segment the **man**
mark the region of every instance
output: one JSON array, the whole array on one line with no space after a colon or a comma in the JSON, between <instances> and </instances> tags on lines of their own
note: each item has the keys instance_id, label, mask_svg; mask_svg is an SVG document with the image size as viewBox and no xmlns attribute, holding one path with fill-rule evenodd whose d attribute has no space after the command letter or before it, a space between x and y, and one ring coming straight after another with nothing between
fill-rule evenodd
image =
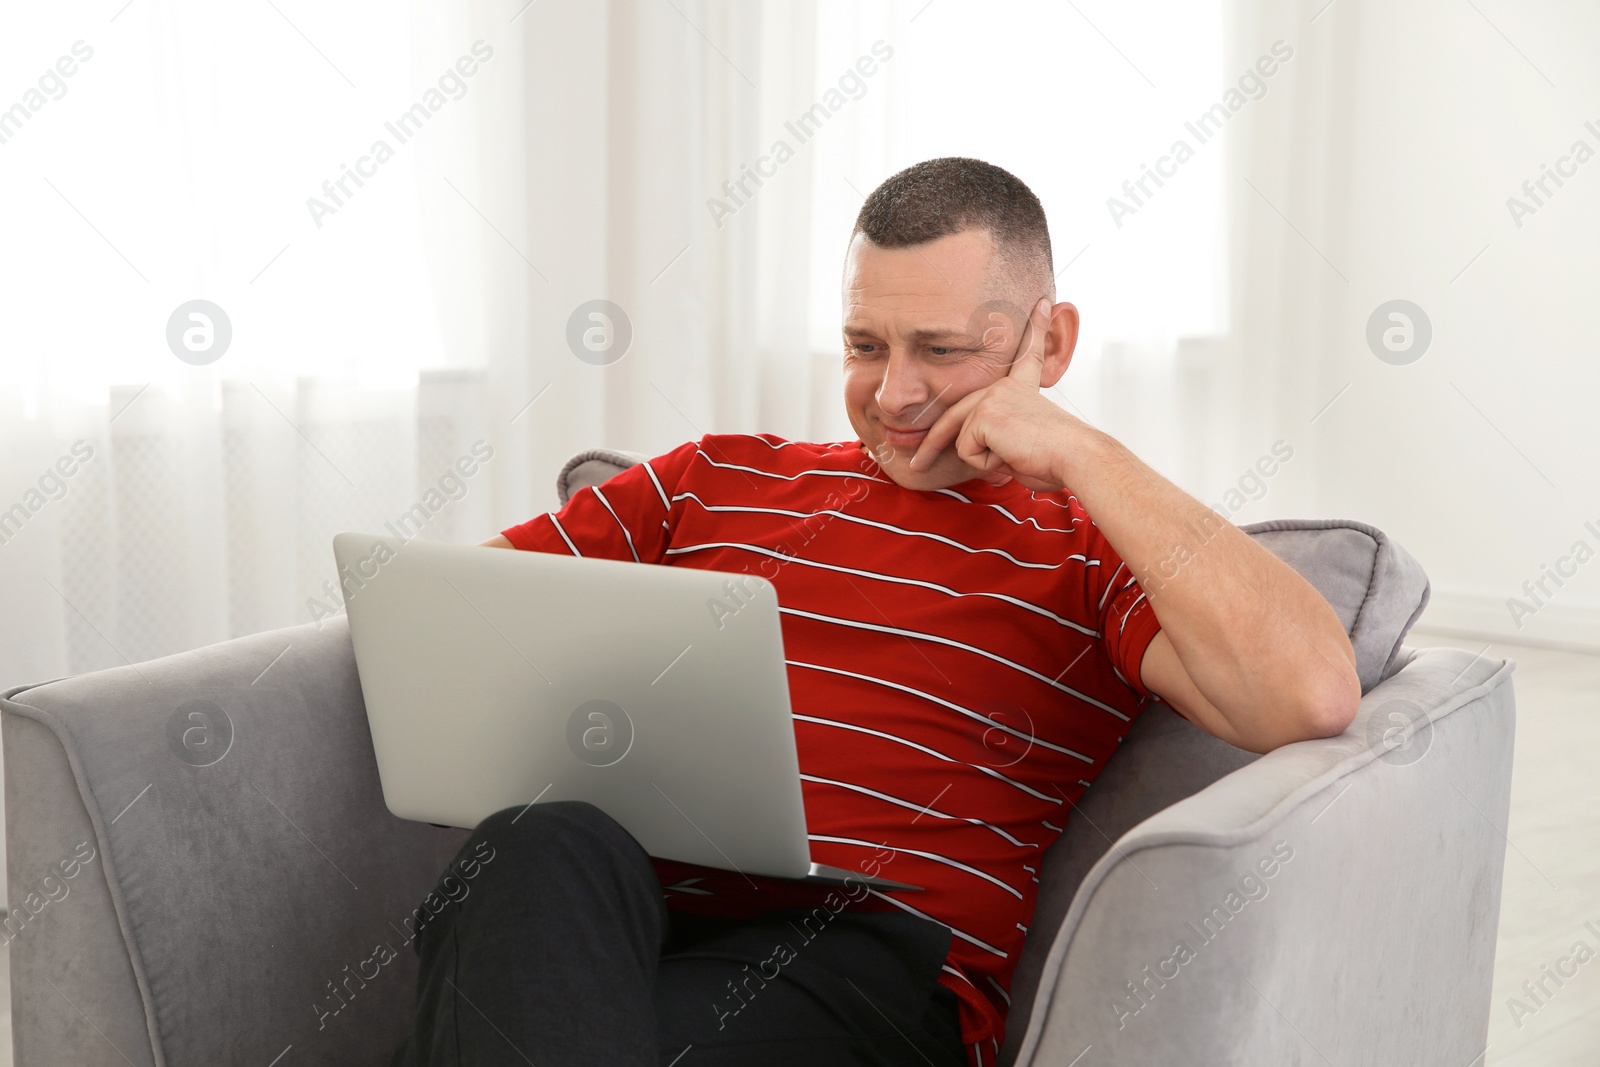
<instances>
[{"instance_id":1,"label":"man","mask_svg":"<svg viewBox=\"0 0 1600 1067\"><path fill-rule=\"evenodd\" d=\"M885 181L862 206L847 253L843 291L845 404L858 441L812 444L763 435L707 435L573 496L561 511L506 530L487 545L761 574L778 590L809 833L816 860L925 887L921 893L821 889L648 858L620 826L588 805L561 802L499 813L479 825L466 849L494 849L471 893L424 927L416 1034L403 1051L426 1063L875 1063L993 1064L1002 1043L1010 982L1036 898L1039 860L1148 699L1158 697L1200 728L1255 753L1345 730L1360 698L1353 651L1331 607L1294 571L1106 436L1042 395L1067 371L1080 325L1074 305L1056 302L1046 220L1036 197L1007 171L973 159L943 158L914 165Z\"/></svg>"}]
</instances>

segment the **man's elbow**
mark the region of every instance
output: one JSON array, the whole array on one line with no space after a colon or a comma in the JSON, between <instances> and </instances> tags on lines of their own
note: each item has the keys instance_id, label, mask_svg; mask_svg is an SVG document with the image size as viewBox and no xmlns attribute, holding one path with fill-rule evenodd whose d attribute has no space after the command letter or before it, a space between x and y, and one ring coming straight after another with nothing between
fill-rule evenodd
<instances>
[{"instance_id":1,"label":"man's elbow","mask_svg":"<svg viewBox=\"0 0 1600 1067\"><path fill-rule=\"evenodd\" d=\"M1307 723L1308 738L1328 738L1338 736L1347 730L1356 716L1361 697L1360 683L1353 667L1331 675L1308 696L1307 705L1302 711L1303 721Z\"/></svg>"}]
</instances>

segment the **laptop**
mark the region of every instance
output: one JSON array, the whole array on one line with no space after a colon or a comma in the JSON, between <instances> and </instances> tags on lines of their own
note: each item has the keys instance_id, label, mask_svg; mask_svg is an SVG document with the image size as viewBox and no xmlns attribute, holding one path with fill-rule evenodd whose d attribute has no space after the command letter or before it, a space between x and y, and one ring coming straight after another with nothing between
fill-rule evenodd
<instances>
[{"instance_id":1,"label":"laptop","mask_svg":"<svg viewBox=\"0 0 1600 1067\"><path fill-rule=\"evenodd\" d=\"M469 828L497 810L559 800L587 800L615 819L653 856L753 875L837 885L853 881L883 890L919 890L918 886L811 862L776 596L772 583L753 575L340 532L332 541L385 802L399 818Z\"/></svg>"}]
</instances>

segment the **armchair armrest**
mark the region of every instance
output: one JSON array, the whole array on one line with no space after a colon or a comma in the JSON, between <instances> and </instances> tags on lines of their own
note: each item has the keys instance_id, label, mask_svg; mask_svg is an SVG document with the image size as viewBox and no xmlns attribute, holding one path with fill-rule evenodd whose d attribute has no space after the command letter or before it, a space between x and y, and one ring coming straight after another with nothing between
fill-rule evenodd
<instances>
[{"instance_id":1,"label":"armchair armrest","mask_svg":"<svg viewBox=\"0 0 1600 1067\"><path fill-rule=\"evenodd\" d=\"M1510 663L1440 648L1408 655L1398 671L1367 693L1352 729L1337 737L1289 745L1266 754L1133 827L1089 869L1050 945L1030 1016L1009 1032L1004 1064L1069 1064L1092 1044L1095 1064L1204 1063L1351 1063L1467 1064L1485 1049L1504 856L1515 717ZM1409 746L1390 750L1379 741L1399 708L1416 722Z\"/></svg>"},{"instance_id":2,"label":"armchair armrest","mask_svg":"<svg viewBox=\"0 0 1600 1067\"><path fill-rule=\"evenodd\" d=\"M7 691L0 697L5 763L13 1017L17 1067L66 1063L87 1065L269 1063L293 1045L297 1062L386 1064L414 1005L415 962L406 921L467 835L394 818L383 804L347 627L342 618L270 631L145 663ZM81 859L70 877L61 860Z\"/></svg>"}]
</instances>

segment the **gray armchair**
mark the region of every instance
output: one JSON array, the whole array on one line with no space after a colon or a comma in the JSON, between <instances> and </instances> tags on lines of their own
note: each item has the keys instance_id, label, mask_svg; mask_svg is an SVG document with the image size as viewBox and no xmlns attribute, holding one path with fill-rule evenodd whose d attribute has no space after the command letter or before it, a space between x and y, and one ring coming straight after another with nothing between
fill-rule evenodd
<instances>
[{"instance_id":1,"label":"gray armchair","mask_svg":"<svg viewBox=\"0 0 1600 1067\"><path fill-rule=\"evenodd\" d=\"M1036 916L1014 980L1004 1063L1057 1067L1156 1064L1470 1064L1485 1048L1515 727L1510 663L1451 650L1411 651L1400 642L1428 599L1422 569L1382 533L1354 522L1261 523L1246 530L1308 577L1333 603L1356 645L1365 695L1356 723L1341 737L1287 746L1260 758L1211 738L1159 704L1146 710L1044 860ZM413 1005L416 969L406 920L466 834L394 818L383 805L347 628L342 618L256 634L146 663L11 689L0 696L4 743L14 1046L17 1067L385 1065ZM561 498L643 457L595 450L573 458L558 481Z\"/></svg>"}]
</instances>

